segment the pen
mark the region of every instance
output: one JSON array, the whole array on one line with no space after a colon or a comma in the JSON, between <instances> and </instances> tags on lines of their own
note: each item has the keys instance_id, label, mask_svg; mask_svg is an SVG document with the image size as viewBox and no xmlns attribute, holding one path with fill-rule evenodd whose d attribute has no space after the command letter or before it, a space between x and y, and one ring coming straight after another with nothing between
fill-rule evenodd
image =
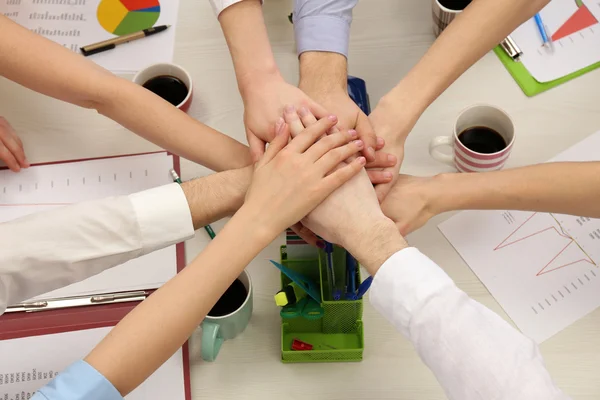
<instances>
[{"instance_id":1,"label":"pen","mask_svg":"<svg viewBox=\"0 0 600 400\"><path fill-rule=\"evenodd\" d=\"M183 184L179 176L175 170L171 168L170 173L174 181L175 182L179 184ZM205 230L208 234L211 239L214 239L216 235L214 231L210 225L206 225L204 228Z\"/></svg>"},{"instance_id":2,"label":"pen","mask_svg":"<svg viewBox=\"0 0 600 400\"><path fill-rule=\"evenodd\" d=\"M166 30L171 26L169 25L158 26L153 27L136 32L100 42L81 47L80 50L85 57L109 50L116 48L116 46L132 41L144 38Z\"/></svg>"},{"instance_id":3,"label":"pen","mask_svg":"<svg viewBox=\"0 0 600 400\"><path fill-rule=\"evenodd\" d=\"M543 41L543 45L548 48L550 48L551 44L551 39L547 32L543 22L539 13L536 13L534 17L536 23L541 36Z\"/></svg>"}]
</instances>

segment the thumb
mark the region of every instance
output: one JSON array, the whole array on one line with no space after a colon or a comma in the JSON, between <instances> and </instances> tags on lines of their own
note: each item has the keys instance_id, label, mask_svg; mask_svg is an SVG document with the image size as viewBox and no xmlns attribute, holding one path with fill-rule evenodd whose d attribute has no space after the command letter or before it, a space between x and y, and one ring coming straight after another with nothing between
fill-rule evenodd
<instances>
[{"instance_id":1,"label":"thumb","mask_svg":"<svg viewBox=\"0 0 600 400\"><path fill-rule=\"evenodd\" d=\"M253 163L258 162L262 157L264 155L266 143L259 138L253 133L247 129L247 138L248 142Z\"/></svg>"}]
</instances>

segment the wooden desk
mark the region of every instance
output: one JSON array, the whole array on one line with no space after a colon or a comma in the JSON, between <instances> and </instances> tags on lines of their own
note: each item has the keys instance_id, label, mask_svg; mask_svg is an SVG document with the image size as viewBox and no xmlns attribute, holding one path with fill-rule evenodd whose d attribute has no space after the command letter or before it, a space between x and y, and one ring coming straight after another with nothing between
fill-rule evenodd
<instances>
[{"instance_id":1,"label":"wooden desk","mask_svg":"<svg viewBox=\"0 0 600 400\"><path fill-rule=\"evenodd\" d=\"M217 362L209 364L199 360L199 335L191 339L193 399L272 399L307 398L328 400L375 399L437 400L445 398L441 388L407 341L366 303L364 314L366 345L363 362L355 364L306 364L284 365L280 363L280 318L272 297L278 288L278 273L266 260L277 257L283 236L259 255L249 267L255 287L255 310L250 326L242 336L224 345ZM454 119L460 110L469 105L482 102L498 105L507 111L515 121L518 138L508 166L513 167L545 161L600 128L600 69L534 98L526 98L496 57L489 53L467 72L426 111L409 138L402 170L409 174L428 175L450 170L428 157L428 142L435 135L450 134ZM157 148L98 114L37 95L5 80L0 80L0 113L10 121L23 139L30 162L37 162L149 151ZM355 8L349 64L350 73L366 80L373 106L422 56L433 41L430 2L421 0L364 0ZM207 0L180 0L175 61L191 72L195 85L195 98L190 113L196 118L245 143L243 109L226 44ZM600 311L596 311L540 346L549 369L559 386L577 400L600 399ZM464 291L505 318L505 313L437 229L437 224L449 216L443 214L409 237L409 241L442 266ZM276 58L283 74L290 82L296 82L298 70L292 28L286 17L292 8L292 0L266 1L264 10ZM205 232L200 231L187 245L188 261L201 251L207 240ZM189 162L183 162L183 179L211 173L204 168ZM222 221L214 225L217 231L224 225Z\"/></svg>"}]
</instances>

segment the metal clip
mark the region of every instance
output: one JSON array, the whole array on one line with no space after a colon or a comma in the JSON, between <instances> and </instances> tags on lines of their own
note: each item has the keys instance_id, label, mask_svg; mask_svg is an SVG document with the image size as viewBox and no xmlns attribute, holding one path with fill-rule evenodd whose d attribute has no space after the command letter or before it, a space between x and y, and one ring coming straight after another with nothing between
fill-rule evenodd
<instances>
[{"instance_id":1,"label":"metal clip","mask_svg":"<svg viewBox=\"0 0 600 400\"><path fill-rule=\"evenodd\" d=\"M520 57L524 54L523 53L514 40L509 36L508 36L500 43L505 52L514 60L512 61L520 61Z\"/></svg>"},{"instance_id":2,"label":"metal clip","mask_svg":"<svg viewBox=\"0 0 600 400\"><path fill-rule=\"evenodd\" d=\"M109 293L100 295L86 296L77 296L61 298L48 299L41 301L25 302L7 307L6 312L34 312L50 310L95 305L102 304L141 301L145 300L148 295L147 291L133 291L131 292Z\"/></svg>"}]
</instances>

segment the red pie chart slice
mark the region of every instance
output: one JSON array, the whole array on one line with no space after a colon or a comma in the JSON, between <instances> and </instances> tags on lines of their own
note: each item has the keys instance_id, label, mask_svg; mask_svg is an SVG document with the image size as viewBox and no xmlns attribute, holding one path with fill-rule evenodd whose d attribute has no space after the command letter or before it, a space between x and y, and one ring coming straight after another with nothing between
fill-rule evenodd
<instances>
[{"instance_id":1,"label":"red pie chart slice","mask_svg":"<svg viewBox=\"0 0 600 400\"><path fill-rule=\"evenodd\" d=\"M598 21L585 5L583 5L555 32L552 36L552 40L557 41L565 37L578 32L589 27L598 23Z\"/></svg>"}]
</instances>

